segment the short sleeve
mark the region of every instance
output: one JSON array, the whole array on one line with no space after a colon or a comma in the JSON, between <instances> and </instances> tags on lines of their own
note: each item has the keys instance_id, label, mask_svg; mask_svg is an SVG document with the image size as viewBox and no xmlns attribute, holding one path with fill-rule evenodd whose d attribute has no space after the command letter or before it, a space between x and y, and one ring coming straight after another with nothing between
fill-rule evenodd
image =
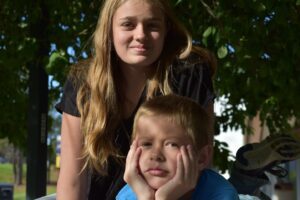
<instances>
[{"instance_id":1,"label":"short sleeve","mask_svg":"<svg viewBox=\"0 0 300 200\"><path fill-rule=\"evenodd\" d=\"M61 113L64 112L77 117L80 117L80 112L79 114L78 108L76 102L77 93L77 89L75 89L73 82L69 79L67 79L63 89L63 94L61 99L59 103L55 105L56 110Z\"/></svg>"},{"instance_id":2,"label":"short sleeve","mask_svg":"<svg viewBox=\"0 0 300 200\"><path fill-rule=\"evenodd\" d=\"M188 58L184 60L177 60L171 67L170 74L169 79L170 77L171 86L174 92L175 93L182 96L188 97L194 100L204 107L207 106L208 102L213 101L215 97L212 81L212 71L209 65L203 62L201 62L200 58L195 55L193 55Z\"/></svg>"},{"instance_id":3,"label":"short sleeve","mask_svg":"<svg viewBox=\"0 0 300 200\"><path fill-rule=\"evenodd\" d=\"M117 196L116 195L116 200L137 200L137 199L136 195L128 184L126 184L119 192Z\"/></svg>"}]
</instances>

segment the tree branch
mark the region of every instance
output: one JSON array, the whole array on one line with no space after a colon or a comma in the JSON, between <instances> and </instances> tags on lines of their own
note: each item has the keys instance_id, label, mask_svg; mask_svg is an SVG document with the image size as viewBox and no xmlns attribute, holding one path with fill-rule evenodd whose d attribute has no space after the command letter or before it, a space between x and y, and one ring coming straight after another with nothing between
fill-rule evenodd
<instances>
[{"instance_id":1,"label":"tree branch","mask_svg":"<svg viewBox=\"0 0 300 200\"><path fill-rule=\"evenodd\" d=\"M205 7L207 11L213 18L218 20L218 17L214 14L213 10L209 7L210 6L203 1L205 0L200 0L200 1L204 7Z\"/></svg>"}]
</instances>

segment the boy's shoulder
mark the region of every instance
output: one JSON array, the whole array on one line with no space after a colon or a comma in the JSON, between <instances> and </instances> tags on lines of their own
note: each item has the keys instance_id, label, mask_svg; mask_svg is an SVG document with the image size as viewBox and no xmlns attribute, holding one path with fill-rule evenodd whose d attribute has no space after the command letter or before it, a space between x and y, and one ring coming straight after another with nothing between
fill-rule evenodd
<instances>
[{"instance_id":1,"label":"boy's shoulder","mask_svg":"<svg viewBox=\"0 0 300 200\"><path fill-rule=\"evenodd\" d=\"M221 183L222 188L223 187L227 186L230 187L230 186L233 187L224 177L217 172L211 169L204 169L201 173L198 183L199 184L210 184Z\"/></svg>"},{"instance_id":2,"label":"boy's shoulder","mask_svg":"<svg viewBox=\"0 0 300 200\"><path fill-rule=\"evenodd\" d=\"M234 187L231 184L231 183L218 173L210 169L206 169L202 171L202 172L196 187L193 193L193 199L197 200L198 199L222 200L233 200L237 199L238 200L238 194Z\"/></svg>"}]
</instances>

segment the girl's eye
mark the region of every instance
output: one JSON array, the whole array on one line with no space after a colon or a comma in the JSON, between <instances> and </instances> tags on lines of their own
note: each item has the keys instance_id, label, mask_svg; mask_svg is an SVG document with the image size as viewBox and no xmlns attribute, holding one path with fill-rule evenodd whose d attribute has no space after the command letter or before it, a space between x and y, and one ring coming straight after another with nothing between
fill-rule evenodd
<instances>
[{"instance_id":1,"label":"girl's eye","mask_svg":"<svg viewBox=\"0 0 300 200\"><path fill-rule=\"evenodd\" d=\"M160 24L158 23L150 23L148 24L148 28L150 28L152 30L159 30L160 28Z\"/></svg>"},{"instance_id":2,"label":"girl's eye","mask_svg":"<svg viewBox=\"0 0 300 200\"><path fill-rule=\"evenodd\" d=\"M124 22L120 25L124 28L128 28L127 29L135 27L134 26L134 24L130 22Z\"/></svg>"}]
</instances>

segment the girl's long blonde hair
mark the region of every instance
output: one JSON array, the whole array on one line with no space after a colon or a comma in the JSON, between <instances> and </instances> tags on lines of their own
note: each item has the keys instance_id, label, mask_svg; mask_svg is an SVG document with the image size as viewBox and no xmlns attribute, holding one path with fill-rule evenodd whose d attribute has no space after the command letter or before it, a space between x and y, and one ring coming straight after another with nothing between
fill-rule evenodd
<instances>
[{"instance_id":1,"label":"girl's long blonde hair","mask_svg":"<svg viewBox=\"0 0 300 200\"><path fill-rule=\"evenodd\" d=\"M83 156L86 160L86 166L91 166L103 175L107 174L107 170L108 158L112 158L118 161L120 153L114 143L116 128L120 124L121 120L122 105L121 101L122 97L118 81L120 74L117 61L117 55L113 49L112 38L112 20L115 12L126 0L105 0L100 14L95 32L93 36L94 51L94 55L89 64L88 72L82 75L79 89L77 95L77 103L79 111L81 115L81 127L84 138L84 147ZM183 27L175 17L167 0L144 0L160 8L165 16L167 27L167 33L163 50L155 64L154 72L148 81L146 95L148 99L154 96L156 92L160 92L164 95L172 92L168 82L168 69L175 57L184 58L189 55L192 49L192 40L190 35L187 30Z\"/></svg>"}]
</instances>

